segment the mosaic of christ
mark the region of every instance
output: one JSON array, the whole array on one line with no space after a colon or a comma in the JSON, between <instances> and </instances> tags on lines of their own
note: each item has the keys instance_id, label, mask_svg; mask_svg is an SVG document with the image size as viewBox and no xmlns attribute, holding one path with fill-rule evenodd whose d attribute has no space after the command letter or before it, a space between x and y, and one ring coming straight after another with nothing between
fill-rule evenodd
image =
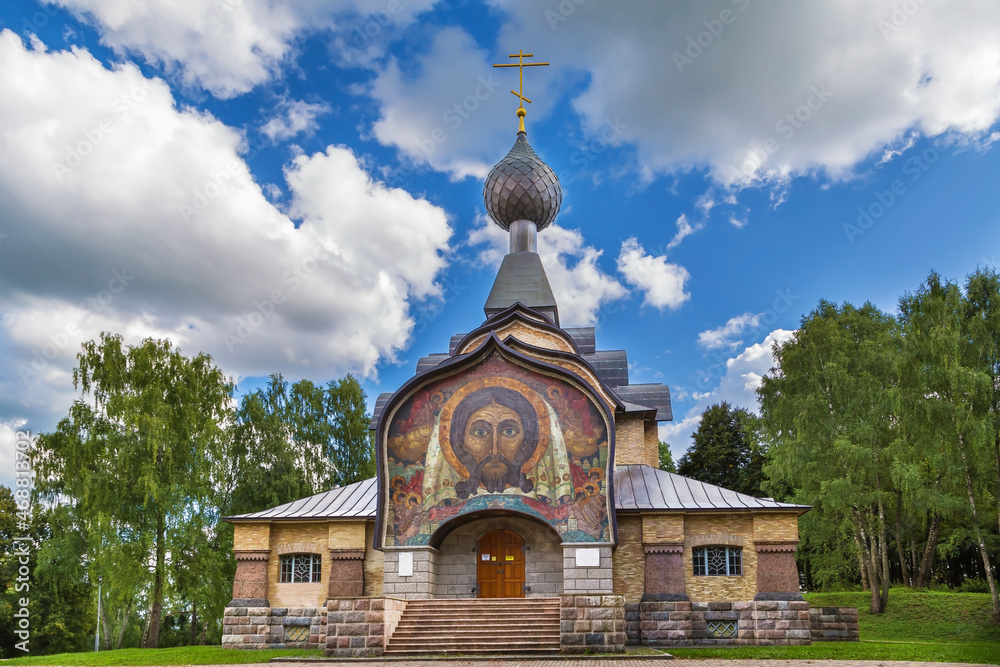
<instances>
[{"instance_id":1,"label":"mosaic of christ","mask_svg":"<svg viewBox=\"0 0 1000 667\"><path fill-rule=\"evenodd\" d=\"M609 539L606 482L608 451L606 421L593 401L570 383L523 369L495 354L473 370L432 384L416 392L395 413L389 427L386 449L393 520L386 542L402 545L426 544L435 529L458 514L485 509L507 509L530 514L554 526L566 541L605 541Z\"/></svg>"}]
</instances>

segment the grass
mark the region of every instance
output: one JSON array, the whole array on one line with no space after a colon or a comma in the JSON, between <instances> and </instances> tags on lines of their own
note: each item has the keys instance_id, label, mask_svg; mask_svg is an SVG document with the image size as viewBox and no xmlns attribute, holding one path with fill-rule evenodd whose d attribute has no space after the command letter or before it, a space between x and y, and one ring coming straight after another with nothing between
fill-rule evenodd
<instances>
[{"instance_id":1,"label":"grass","mask_svg":"<svg viewBox=\"0 0 1000 667\"><path fill-rule=\"evenodd\" d=\"M991 621L991 608L989 594L944 592L895 588L890 591L889 604L884 614L874 615L869 612L870 594L862 592L814 593L805 596L813 606L850 606L859 608L860 642L818 642L808 646L772 647L671 648L668 652L680 658L822 659L869 660L906 660L995 664L1000 662L1000 627Z\"/></svg>"},{"instance_id":2,"label":"grass","mask_svg":"<svg viewBox=\"0 0 1000 667\"><path fill-rule=\"evenodd\" d=\"M189 646L159 649L124 649L111 651L55 654L43 656L30 656L0 661L4 665L46 665L75 666L158 665L199 665L261 663L280 656L311 658L323 657L323 650L290 649L239 650L224 648L217 646Z\"/></svg>"}]
</instances>

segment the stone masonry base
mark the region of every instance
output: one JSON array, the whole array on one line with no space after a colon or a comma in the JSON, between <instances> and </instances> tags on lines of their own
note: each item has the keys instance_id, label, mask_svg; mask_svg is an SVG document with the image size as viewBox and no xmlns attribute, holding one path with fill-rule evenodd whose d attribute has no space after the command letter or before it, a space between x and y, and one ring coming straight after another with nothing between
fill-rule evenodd
<instances>
[{"instance_id":1,"label":"stone masonry base","mask_svg":"<svg viewBox=\"0 0 1000 667\"><path fill-rule=\"evenodd\" d=\"M812 641L859 641L858 613L857 608L841 607L818 607L810 609L810 614Z\"/></svg>"},{"instance_id":2,"label":"stone masonry base","mask_svg":"<svg viewBox=\"0 0 1000 667\"><path fill-rule=\"evenodd\" d=\"M407 604L405 600L393 598L350 598L348 599L330 599L327 603L327 629L325 653L329 657L376 657L382 655L386 645L397 625Z\"/></svg>"},{"instance_id":3,"label":"stone masonry base","mask_svg":"<svg viewBox=\"0 0 1000 667\"><path fill-rule=\"evenodd\" d=\"M591 652L598 653L619 653L624 651L626 641L624 597L617 595L562 595L561 600L560 619L561 653L574 654Z\"/></svg>"},{"instance_id":4,"label":"stone masonry base","mask_svg":"<svg viewBox=\"0 0 1000 667\"><path fill-rule=\"evenodd\" d=\"M327 644L327 616L322 608L291 608L231 606L224 610L222 644L224 648L247 649L280 648L321 648ZM301 635L304 639L290 642L288 638L296 638Z\"/></svg>"}]
</instances>

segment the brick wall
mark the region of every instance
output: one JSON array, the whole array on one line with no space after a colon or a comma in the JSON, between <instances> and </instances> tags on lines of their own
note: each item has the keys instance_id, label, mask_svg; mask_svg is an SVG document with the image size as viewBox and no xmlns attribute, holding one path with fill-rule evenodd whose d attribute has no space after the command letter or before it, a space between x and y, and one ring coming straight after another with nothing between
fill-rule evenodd
<instances>
[{"instance_id":1,"label":"brick wall","mask_svg":"<svg viewBox=\"0 0 1000 667\"><path fill-rule=\"evenodd\" d=\"M612 553L610 547L581 547L597 549L599 553L599 564L595 566L577 566L577 551L579 547L563 547L563 591L567 594L613 594L613 576Z\"/></svg>"},{"instance_id":2,"label":"brick wall","mask_svg":"<svg viewBox=\"0 0 1000 667\"><path fill-rule=\"evenodd\" d=\"M236 523L234 526L234 550L238 551L243 550L263 550L270 549L270 523Z\"/></svg>"},{"instance_id":3,"label":"brick wall","mask_svg":"<svg viewBox=\"0 0 1000 667\"><path fill-rule=\"evenodd\" d=\"M859 641L858 612L857 608L841 607L819 607L810 609L810 617L812 641Z\"/></svg>"},{"instance_id":4,"label":"brick wall","mask_svg":"<svg viewBox=\"0 0 1000 667\"><path fill-rule=\"evenodd\" d=\"M684 514L643 514L642 519L642 543L649 544L682 543L684 539Z\"/></svg>"},{"instance_id":5,"label":"brick wall","mask_svg":"<svg viewBox=\"0 0 1000 667\"><path fill-rule=\"evenodd\" d=\"M315 522L311 523L276 523L272 525L270 538L272 549L268 564L268 600L272 607L301 608L322 606L328 596L328 576L331 566L329 551L329 528L326 522ZM319 554L322 560L321 571L321 581L317 583L280 583L280 555L297 553L308 553Z\"/></svg>"},{"instance_id":6,"label":"brick wall","mask_svg":"<svg viewBox=\"0 0 1000 667\"><path fill-rule=\"evenodd\" d=\"M365 550L364 571L365 576L364 597L383 597L383 581L384 555L382 551L374 549L373 544L375 529L374 521L367 521L365 528Z\"/></svg>"},{"instance_id":7,"label":"brick wall","mask_svg":"<svg viewBox=\"0 0 1000 667\"><path fill-rule=\"evenodd\" d=\"M354 598L352 599L332 599L327 602L325 652L326 656L347 657L372 657L381 655L406 606L406 601L389 598Z\"/></svg>"},{"instance_id":8,"label":"brick wall","mask_svg":"<svg viewBox=\"0 0 1000 667\"><path fill-rule=\"evenodd\" d=\"M641 643L648 645L673 646L706 645L798 645L810 643L811 629L809 603L805 601L742 601L710 602L652 601L640 602ZM736 623L736 637L712 637L711 625Z\"/></svg>"},{"instance_id":9,"label":"brick wall","mask_svg":"<svg viewBox=\"0 0 1000 667\"><path fill-rule=\"evenodd\" d=\"M629 415L617 415L615 422L615 465L638 464L647 464L645 453L645 432L644 421L641 417Z\"/></svg>"},{"instance_id":10,"label":"brick wall","mask_svg":"<svg viewBox=\"0 0 1000 667\"><path fill-rule=\"evenodd\" d=\"M618 517L618 526L619 544L614 553L613 564L613 593L623 596L626 604L639 602L644 592L645 570L645 554L643 548L643 518L635 515L623 515Z\"/></svg>"},{"instance_id":11,"label":"brick wall","mask_svg":"<svg viewBox=\"0 0 1000 667\"><path fill-rule=\"evenodd\" d=\"M732 514L714 515L690 514L685 517L684 526L685 530L684 549L682 557L686 593L693 602L724 600L752 600L756 594L756 570L757 556L753 541L753 517L748 514ZM693 547L709 545L725 545L742 547L742 576L694 576L693 571Z\"/></svg>"},{"instance_id":12,"label":"brick wall","mask_svg":"<svg viewBox=\"0 0 1000 667\"><path fill-rule=\"evenodd\" d=\"M790 513L765 513L754 515L753 524L753 541L782 542L784 541L798 543L798 516Z\"/></svg>"},{"instance_id":13,"label":"brick wall","mask_svg":"<svg viewBox=\"0 0 1000 667\"><path fill-rule=\"evenodd\" d=\"M560 620L561 649L562 653L609 652L623 652L626 641L624 597L616 595L563 595L561 599Z\"/></svg>"}]
</instances>

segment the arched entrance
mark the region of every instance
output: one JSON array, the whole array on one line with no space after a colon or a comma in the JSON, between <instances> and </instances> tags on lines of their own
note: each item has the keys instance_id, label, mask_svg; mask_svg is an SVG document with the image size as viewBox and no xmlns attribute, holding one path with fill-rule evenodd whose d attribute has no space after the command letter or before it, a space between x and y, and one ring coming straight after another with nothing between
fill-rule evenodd
<instances>
[{"instance_id":1,"label":"arched entrance","mask_svg":"<svg viewBox=\"0 0 1000 667\"><path fill-rule=\"evenodd\" d=\"M506 529L498 529L486 533L478 540L477 557L477 598L525 598L525 572L524 541L518 534Z\"/></svg>"}]
</instances>

